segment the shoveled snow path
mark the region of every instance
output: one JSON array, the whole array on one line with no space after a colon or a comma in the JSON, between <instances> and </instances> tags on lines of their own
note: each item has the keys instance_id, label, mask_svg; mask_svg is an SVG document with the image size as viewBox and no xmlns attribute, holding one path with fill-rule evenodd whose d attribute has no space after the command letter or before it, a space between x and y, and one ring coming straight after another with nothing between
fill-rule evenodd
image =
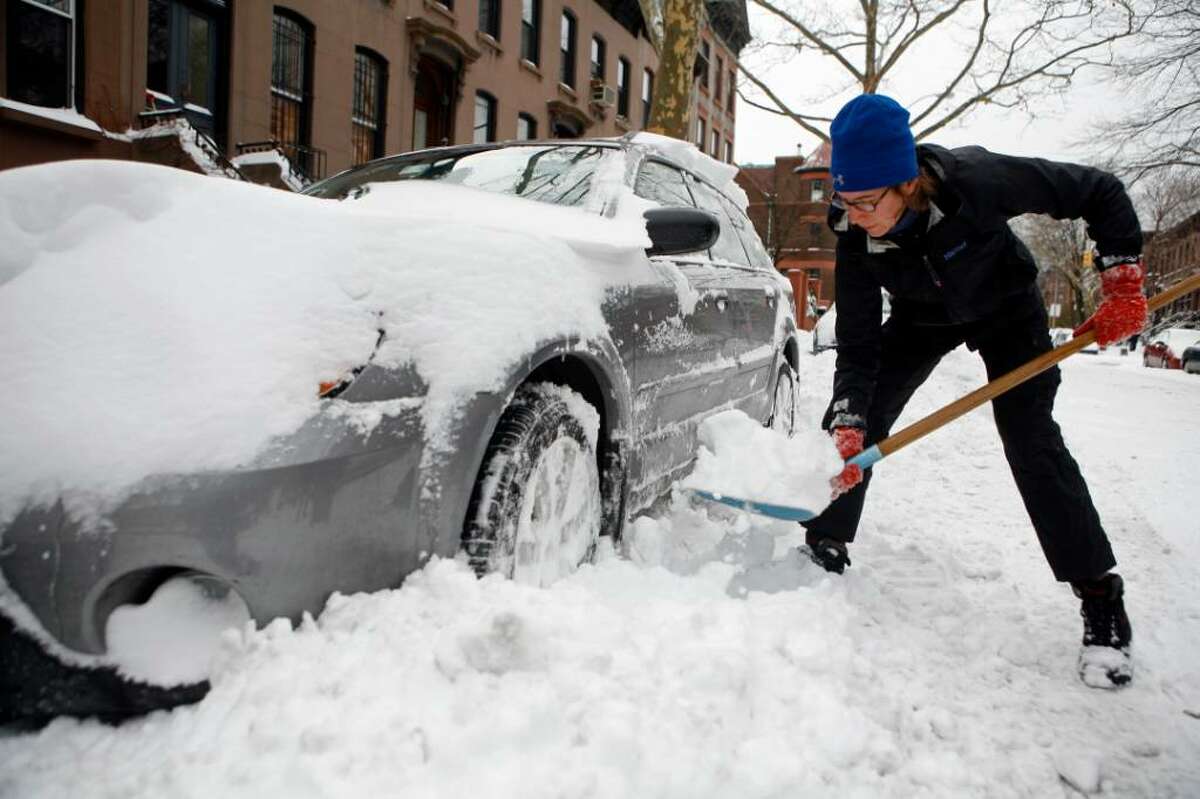
<instances>
[{"instance_id":1,"label":"shoveled snow path","mask_svg":"<svg viewBox=\"0 0 1200 799\"><path fill-rule=\"evenodd\" d=\"M61 719L39 733L0 739L0 796L477 796L502 797L1079 796L1081 791L1126 797L1186 797L1200 795L1200 720L1184 712L1200 713L1200 582L1196 578L1195 474L1200 466L1200 377L1140 368L1137 358L1104 354L1067 363L1057 416L1089 482L1127 581L1135 635L1136 683L1120 693L1089 690L1076 681L1077 601L1049 573L1007 471L987 408L979 410L880 464L850 571L829 578L795 556L796 527L678 501L657 517L640 519L628 536L629 559L614 556L547 590L528 589L495 579L477 581L457 562L435 562L395 591L334 599L320 618L293 631L284 623L229 639L209 697L199 705L113 728ZM976 355L953 352L913 401L903 424L959 396L984 380ZM833 355L825 354L802 362L801 418L814 425L827 397Z\"/></svg>"}]
</instances>

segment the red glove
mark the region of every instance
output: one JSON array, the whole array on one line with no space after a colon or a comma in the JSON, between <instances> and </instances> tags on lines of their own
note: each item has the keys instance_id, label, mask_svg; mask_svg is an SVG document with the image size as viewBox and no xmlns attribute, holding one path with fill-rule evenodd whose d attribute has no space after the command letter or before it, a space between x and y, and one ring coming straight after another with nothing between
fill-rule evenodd
<instances>
[{"instance_id":1,"label":"red glove","mask_svg":"<svg viewBox=\"0 0 1200 799\"><path fill-rule=\"evenodd\" d=\"M1142 291L1145 272L1140 260L1131 260L1111 266L1100 273L1103 300L1093 315L1073 332L1076 337L1094 328L1096 342L1101 345L1108 345L1122 340L1138 332L1145 326L1147 319L1147 301Z\"/></svg>"},{"instance_id":2,"label":"red glove","mask_svg":"<svg viewBox=\"0 0 1200 799\"><path fill-rule=\"evenodd\" d=\"M831 435L839 453L844 461L862 452L864 445L864 431L859 427L834 427L831 431ZM833 491L832 495L834 499L850 490L861 482L863 478L863 469L857 465L848 465L843 468L842 472L831 480Z\"/></svg>"}]
</instances>

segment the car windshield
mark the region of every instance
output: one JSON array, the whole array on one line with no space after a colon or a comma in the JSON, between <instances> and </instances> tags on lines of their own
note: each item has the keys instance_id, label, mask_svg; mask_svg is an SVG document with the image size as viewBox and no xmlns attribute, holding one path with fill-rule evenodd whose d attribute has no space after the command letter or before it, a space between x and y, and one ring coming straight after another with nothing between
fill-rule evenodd
<instances>
[{"instance_id":1,"label":"car windshield","mask_svg":"<svg viewBox=\"0 0 1200 799\"><path fill-rule=\"evenodd\" d=\"M355 198L368 191L371 184L409 180L434 180L560 205L580 205L591 191L592 178L608 147L568 145L521 145L484 150L436 151L377 161L332 177L309 188L304 193L313 196L331 199Z\"/></svg>"}]
</instances>

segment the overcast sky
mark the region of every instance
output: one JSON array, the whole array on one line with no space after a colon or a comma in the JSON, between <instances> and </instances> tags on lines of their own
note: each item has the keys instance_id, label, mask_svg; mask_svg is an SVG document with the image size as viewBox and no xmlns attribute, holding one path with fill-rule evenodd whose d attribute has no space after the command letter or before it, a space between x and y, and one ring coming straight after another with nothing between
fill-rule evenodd
<instances>
[{"instance_id":1,"label":"overcast sky","mask_svg":"<svg viewBox=\"0 0 1200 799\"><path fill-rule=\"evenodd\" d=\"M962 122L934 133L927 141L948 146L977 144L998 152L1088 162L1089 150L1071 144L1085 137L1096 120L1107 118L1128 105L1117 90L1102 82L1099 73L1090 73L1066 94L1040 100L1033 120L1026 112L989 107L974 111ZM742 101L737 108L735 159L738 164L771 164L777 156L795 154L798 147L806 154L816 147L818 139L787 118L762 111ZM805 67L794 61L765 68L761 66L763 55L753 53L753 43L742 55L771 88L796 105L793 110L823 113L830 116L855 94L853 88L818 106L804 107L794 98L832 93L839 81L845 81L844 73L830 70L824 80L814 71L811 60ZM910 98L939 87L946 79L940 63L958 63L956 53L931 44L921 56L929 74L909 73L897 81ZM769 22L758 7L750 4L751 30L757 39L770 35ZM906 100L897 90L897 99L905 104ZM739 83L747 90L745 79Z\"/></svg>"}]
</instances>

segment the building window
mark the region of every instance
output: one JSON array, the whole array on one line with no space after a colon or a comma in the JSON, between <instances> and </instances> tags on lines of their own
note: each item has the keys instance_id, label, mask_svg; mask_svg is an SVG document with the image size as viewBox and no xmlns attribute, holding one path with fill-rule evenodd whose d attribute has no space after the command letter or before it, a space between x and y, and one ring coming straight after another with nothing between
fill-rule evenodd
<instances>
[{"instance_id":1,"label":"building window","mask_svg":"<svg viewBox=\"0 0 1200 799\"><path fill-rule=\"evenodd\" d=\"M618 61L617 78L617 111L618 115L627 119L629 115L629 88L630 64L628 60L623 57L619 57Z\"/></svg>"},{"instance_id":2,"label":"building window","mask_svg":"<svg viewBox=\"0 0 1200 799\"><path fill-rule=\"evenodd\" d=\"M536 65L540 63L540 30L541 4L540 0L522 0L522 26L521 57L531 63Z\"/></svg>"},{"instance_id":3,"label":"building window","mask_svg":"<svg viewBox=\"0 0 1200 799\"><path fill-rule=\"evenodd\" d=\"M518 114L517 127L517 140L531 140L537 138L537 121L532 115L522 112Z\"/></svg>"},{"instance_id":4,"label":"building window","mask_svg":"<svg viewBox=\"0 0 1200 799\"><path fill-rule=\"evenodd\" d=\"M711 53L711 49L708 41L702 41L700 47L700 57L697 64L697 68L700 69L700 84L703 89L707 90L709 86L709 68Z\"/></svg>"},{"instance_id":5,"label":"building window","mask_svg":"<svg viewBox=\"0 0 1200 799\"><path fill-rule=\"evenodd\" d=\"M360 164L383 155L384 147L387 70L386 61L378 55L364 48L357 48L355 53L354 96L352 118L352 151L353 164Z\"/></svg>"},{"instance_id":6,"label":"building window","mask_svg":"<svg viewBox=\"0 0 1200 799\"><path fill-rule=\"evenodd\" d=\"M725 140L725 160L727 163L734 164L733 153L733 142L729 140Z\"/></svg>"},{"instance_id":7,"label":"building window","mask_svg":"<svg viewBox=\"0 0 1200 799\"><path fill-rule=\"evenodd\" d=\"M591 54L590 75L593 80L603 81L605 76L606 46L605 40L599 36L593 36L591 43Z\"/></svg>"},{"instance_id":8,"label":"building window","mask_svg":"<svg viewBox=\"0 0 1200 799\"><path fill-rule=\"evenodd\" d=\"M481 91L476 93L475 105L473 143L484 143L496 141L496 125L497 101L493 96Z\"/></svg>"},{"instance_id":9,"label":"building window","mask_svg":"<svg viewBox=\"0 0 1200 799\"><path fill-rule=\"evenodd\" d=\"M560 47L561 59L560 82L569 87L575 87L576 79L575 75L576 53L576 20L573 14L568 10L564 10L561 21L560 30Z\"/></svg>"},{"instance_id":10,"label":"building window","mask_svg":"<svg viewBox=\"0 0 1200 799\"><path fill-rule=\"evenodd\" d=\"M713 96L715 102L721 103L724 98L723 85L724 87L724 62L719 54L716 58L715 81L715 86Z\"/></svg>"},{"instance_id":11,"label":"building window","mask_svg":"<svg viewBox=\"0 0 1200 799\"><path fill-rule=\"evenodd\" d=\"M151 107L155 110L178 107L196 128L223 141L224 135L223 115L226 103L225 78L227 74L226 39L228 12L225 0L149 0L147 19L147 88Z\"/></svg>"},{"instance_id":12,"label":"building window","mask_svg":"<svg viewBox=\"0 0 1200 799\"><path fill-rule=\"evenodd\" d=\"M696 145L703 153L706 139L706 120L700 117L697 117L697 122Z\"/></svg>"},{"instance_id":13,"label":"building window","mask_svg":"<svg viewBox=\"0 0 1200 799\"><path fill-rule=\"evenodd\" d=\"M76 32L76 10L74 0L9 0L5 38L7 81L6 95L14 100L44 107L65 108L74 106L74 60Z\"/></svg>"},{"instance_id":14,"label":"building window","mask_svg":"<svg viewBox=\"0 0 1200 799\"><path fill-rule=\"evenodd\" d=\"M826 200L824 180L816 179L811 182L810 197L810 202L822 202Z\"/></svg>"},{"instance_id":15,"label":"building window","mask_svg":"<svg viewBox=\"0 0 1200 799\"><path fill-rule=\"evenodd\" d=\"M810 246L819 246L822 230L821 231L822 225L819 223L813 222L809 224L809 234Z\"/></svg>"},{"instance_id":16,"label":"building window","mask_svg":"<svg viewBox=\"0 0 1200 799\"><path fill-rule=\"evenodd\" d=\"M500 22L501 0L479 0L479 19L478 26L480 31L490 36L498 42L500 38Z\"/></svg>"},{"instance_id":17,"label":"building window","mask_svg":"<svg viewBox=\"0 0 1200 799\"><path fill-rule=\"evenodd\" d=\"M302 17L284 9L275 8L273 20L273 50L271 96L271 130L273 139L279 143L291 159L307 174L312 174L304 156L295 147L307 147L310 143L311 117L313 27Z\"/></svg>"},{"instance_id":18,"label":"building window","mask_svg":"<svg viewBox=\"0 0 1200 799\"><path fill-rule=\"evenodd\" d=\"M728 76L728 81L726 107L727 113L732 115L734 111L736 92L736 72L731 69Z\"/></svg>"},{"instance_id":19,"label":"building window","mask_svg":"<svg viewBox=\"0 0 1200 799\"><path fill-rule=\"evenodd\" d=\"M711 142L710 153L713 158L719 158L720 152L719 144L720 144L720 132L714 128L711 132Z\"/></svg>"}]
</instances>

